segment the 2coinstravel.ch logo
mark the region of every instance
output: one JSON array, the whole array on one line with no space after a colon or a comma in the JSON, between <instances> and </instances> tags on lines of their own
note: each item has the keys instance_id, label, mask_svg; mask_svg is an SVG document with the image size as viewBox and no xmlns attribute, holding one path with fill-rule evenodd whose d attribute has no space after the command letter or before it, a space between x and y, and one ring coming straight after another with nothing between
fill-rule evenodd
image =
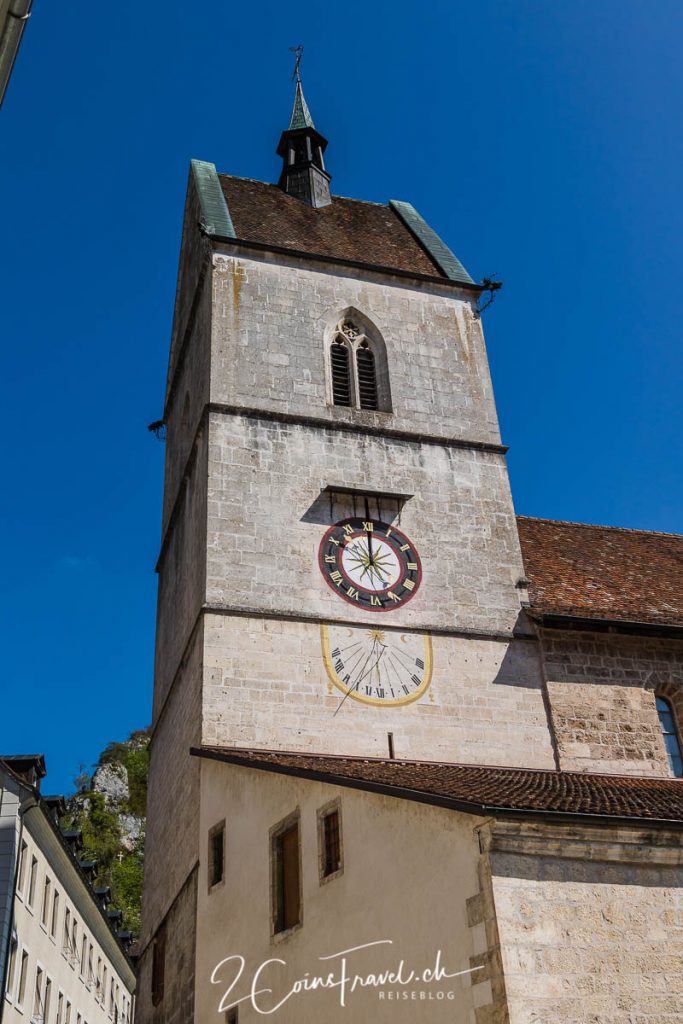
<instances>
[{"instance_id":1,"label":"2coinstravel.ch logo","mask_svg":"<svg viewBox=\"0 0 683 1024\"><path fill-rule=\"evenodd\" d=\"M403 958L389 969L360 973L352 966L361 953L377 947L394 945L392 939L380 939L316 958L324 966L317 973L308 971L293 981L288 979L287 961L276 956L260 963L250 976L246 973L246 958L238 954L225 957L213 969L210 980L213 985L220 985L222 993L217 1012L222 1013L241 1003L249 1002L257 1014L268 1015L275 1013L291 999L323 990L336 990L340 1006L345 1007L351 1003L353 994L361 991L374 990L378 999L405 1001L439 1001L455 999L455 993L441 984L451 979L472 973L482 967L448 972L442 962L442 951L437 949L432 963L425 967L409 967Z\"/></svg>"}]
</instances>

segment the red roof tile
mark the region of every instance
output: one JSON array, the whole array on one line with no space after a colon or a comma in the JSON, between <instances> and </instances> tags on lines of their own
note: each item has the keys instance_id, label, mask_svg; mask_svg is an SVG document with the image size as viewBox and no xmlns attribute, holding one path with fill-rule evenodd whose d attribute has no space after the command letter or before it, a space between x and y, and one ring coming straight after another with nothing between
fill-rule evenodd
<instances>
[{"instance_id":1,"label":"red roof tile","mask_svg":"<svg viewBox=\"0 0 683 1024\"><path fill-rule=\"evenodd\" d=\"M526 574L531 584L532 613L668 625L683 624L683 536L524 517L518 517L518 527Z\"/></svg>"},{"instance_id":2,"label":"red roof tile","mask_svg":"<svg viewBox=\"0 0 683 1024\"><path fill-rule=\"evenodd\" d=\"M249 767L383 793L401 798L450 807L477 814L490 814L505 811L611 817L683 823L683 779L661 779L455 764L442 762L392 760L263 750L205 747L191 751L195 755Z\"/></svg>"},{"instance_id":3,"label":"red roof tile","mask_svg":"<svg viewBox=\"0 0 683 1024\"><path fill-rule=\"evenodd\" d=\"M337 197L326 207L314 209L272 184L224 175L218 175L238 239L338 260L354 262L449 280L417 241L390 206Z\"/></svg>"}]
</instances>

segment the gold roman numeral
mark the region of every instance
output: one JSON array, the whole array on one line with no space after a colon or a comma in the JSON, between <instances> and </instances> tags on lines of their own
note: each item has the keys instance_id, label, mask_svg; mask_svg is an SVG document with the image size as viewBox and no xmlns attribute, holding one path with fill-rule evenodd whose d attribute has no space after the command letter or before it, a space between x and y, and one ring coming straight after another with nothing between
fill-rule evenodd
<instances>
[{"instance_id":1,"label":"gold roman numeral","mask_svg":"<svg viewBox=\"0 0 683 1024\"><path fill-rule=\"evenodd\" d=\"M337 586L340 586L343 580L342 574L337 570L330 574L330 577Z\"/></svg>"},{"instance_id":2,"label":"gold roman numeral","mask_svg":"<svg viewBox=\"0 0 683 1024\"><path fill-rule=\"evenodd\" d=\"M407 569L410 571L417 571L418 567L417 563L412 562L408 562L410 563L407 563Z\"/></svg>"},{"instance_id":3,"label":"gold roman numeral","mask_svg":"<svg viewBox=\"0 0 683 1024\"><path fill-rule=\"evenodd\" d=\"M415 588L415 584L412 580L406 579L403 582L404 589L405 588L411 591Z\"/></svg>"}]
</instances>

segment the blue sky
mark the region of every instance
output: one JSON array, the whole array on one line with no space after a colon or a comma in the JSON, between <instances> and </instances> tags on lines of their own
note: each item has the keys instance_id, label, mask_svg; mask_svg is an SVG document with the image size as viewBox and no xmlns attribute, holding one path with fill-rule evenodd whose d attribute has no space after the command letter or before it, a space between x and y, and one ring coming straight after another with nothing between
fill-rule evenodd
<instances>
[{"instance_id":1,"label":"blue sky","mask_svg":"<svg viewBox=\"0 0 683 1024\"><path fill-rule=\"evenodd\" d=\"M303 84L316 124L330 140L327 157L336 193L370 200L409 199L445 239L476 278L497 272L505 286L484 320L516 508L522 514L681 532L681 334L682 175L683 7L678 0L541 2L501 0L323 4L159 2L105 4L36 2L0 117L3 311L4 563L1 578L4 691L0 751L44 751L50 791L68 790L80 764L90 765L104 745L149 722L163 451L145 425L160 417L187 168L192 157L213 161L224 172L272 181L279 175L275 148L292 103L290 46L304 43Z\"/></svg>"}]
</instances>

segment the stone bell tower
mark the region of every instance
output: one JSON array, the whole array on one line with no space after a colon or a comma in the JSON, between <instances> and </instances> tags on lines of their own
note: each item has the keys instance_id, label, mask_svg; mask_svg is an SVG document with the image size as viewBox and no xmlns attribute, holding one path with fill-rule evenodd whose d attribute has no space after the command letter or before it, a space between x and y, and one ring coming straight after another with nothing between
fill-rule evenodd
<instances>
[{"instance_id":1,"label":"stone bell tower","mask_svg":"<svg viewBox=\"0 0 683 1024\"><path fill-rule=\"evenodd\" d=\"M481 287L409 202L370 203L331 196L323 156L327 141L316 131L297 76L293 115L278 147L282 168L277 185L218 174L214 164L193 160L188 183L164 411L167 441L159 578L149 811L138 1011L143 1022L192 1020L198 872L207 846L198 831L203 792L198 761L189 751L203 746L324 752L385 757L390 743L397 756L552 768L553 758L535 651L519 630L524 574L478 308Z\"/></svg>"}]
</instances>

